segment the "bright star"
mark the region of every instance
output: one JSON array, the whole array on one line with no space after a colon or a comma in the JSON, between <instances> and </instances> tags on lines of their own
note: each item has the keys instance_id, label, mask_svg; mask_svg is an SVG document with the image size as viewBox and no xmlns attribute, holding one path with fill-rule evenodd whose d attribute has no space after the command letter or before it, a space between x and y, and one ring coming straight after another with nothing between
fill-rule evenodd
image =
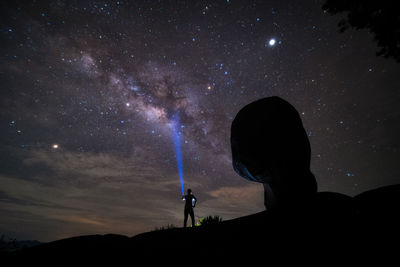
<instances>
[{"instance_id":1,"label":"bright star","mask_svg":"<svg viewBox=\"0 0 400 267\"><path fill-rule=\"evenodd\" d=\"M271 46L274 46L276 44L276 40L273 38L271 39L270 39L268 43L270 47Z\"/></svg>"}]
</instances>

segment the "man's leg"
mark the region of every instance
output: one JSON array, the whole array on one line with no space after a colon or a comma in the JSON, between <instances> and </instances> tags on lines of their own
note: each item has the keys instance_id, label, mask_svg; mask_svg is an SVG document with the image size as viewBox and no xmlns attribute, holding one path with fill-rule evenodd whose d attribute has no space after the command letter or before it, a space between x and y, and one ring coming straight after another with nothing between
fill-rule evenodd
<instances>
[{"instance_id":1,"label":"man's leg","mask_svg":"<svg viewBox=\"0 0 400 267\"><path fill-rule=\"evenodd\" d=\"M196 226L195 225L194 213L193 209L191 209L190 214L192 223L192 227Z\"/></svg>"},{"instance_id":2,"label":"man's leg","mask_svg":"<svg viewBox=\"0 0 400 267\"><path fill-rule=\"evenodd\" d=\"M186 209L185 208L184 215L184 226L186 229L187 225L188 213Z\"/></svg>"}]
</instances>

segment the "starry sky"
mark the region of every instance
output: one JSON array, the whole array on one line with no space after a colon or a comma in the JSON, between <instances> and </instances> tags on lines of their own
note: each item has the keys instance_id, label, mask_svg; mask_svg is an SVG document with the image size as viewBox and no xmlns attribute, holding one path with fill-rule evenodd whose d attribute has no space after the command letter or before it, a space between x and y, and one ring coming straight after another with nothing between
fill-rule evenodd
<instances>
[{"instance_id":1,"label":"starry sky","mask_svg":"<svg viewBox=\"0 0 400 267\"><path fill-rule=\"evenodd\" d=\"M199 200L195 210L196 219L209 215L218 215L227 220L264 210L262 185L243 179L233 171L229 139L231 123L237 112L245 105L260 98L277 95L292 103L300 113L312 147L311 169L317 179L319 191L334 191L352 196L380 186L399 183L400 92L399 66L394 60L375 56L378 47L366 30L339 32L337 25L341 17L328 15L321 8L323 1L238 1L60 1L2 1L0 10L0 108L0 233L20 239L35 239L47 241L78 235L116 233L130 236L170 224L181 226L183 222L183 205L172 132L175 128L180 132L185 190L190 187Z\"/></svg>"}]
</instances>

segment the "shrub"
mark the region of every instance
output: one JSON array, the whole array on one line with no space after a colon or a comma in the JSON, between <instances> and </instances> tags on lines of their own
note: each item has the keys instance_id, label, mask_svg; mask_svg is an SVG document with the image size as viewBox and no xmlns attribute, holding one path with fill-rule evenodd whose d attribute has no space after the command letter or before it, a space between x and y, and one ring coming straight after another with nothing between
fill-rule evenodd
<instances>
[{"instance_id":1,"label":"shrub","mask_svg":"<svg viewBox=\"0 0 400 267\"><path fill-rule=\"evenodd\" d=\"M216 215L217 216L208 216L204 218L201 218L200 220L200 224L201 226L208 225L216 224L222 222L222 218L220 216Z\"/></svg>"}]
</instances>

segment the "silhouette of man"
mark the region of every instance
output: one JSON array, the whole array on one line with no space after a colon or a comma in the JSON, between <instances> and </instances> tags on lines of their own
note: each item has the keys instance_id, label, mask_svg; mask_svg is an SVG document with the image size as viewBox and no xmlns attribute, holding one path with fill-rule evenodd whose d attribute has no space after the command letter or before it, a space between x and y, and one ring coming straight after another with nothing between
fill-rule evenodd
<instances>
[{"instance_id":1,"label":"silhouette of man","mask_svg":"<svg viewBox=\"0 0 400 267\"><path fill-rule=\"evenodd\" d=\"M193 208L195 205L197 201L197 198L192 194L192 190L191 189L187 189L187 195L185 195L181 198L185 201L184 216L184 225L185 229L187 226L188 215L190 215L192 223L192 227L193 226L195 225L194 212Z\"/></svg>"}]
</instances>

